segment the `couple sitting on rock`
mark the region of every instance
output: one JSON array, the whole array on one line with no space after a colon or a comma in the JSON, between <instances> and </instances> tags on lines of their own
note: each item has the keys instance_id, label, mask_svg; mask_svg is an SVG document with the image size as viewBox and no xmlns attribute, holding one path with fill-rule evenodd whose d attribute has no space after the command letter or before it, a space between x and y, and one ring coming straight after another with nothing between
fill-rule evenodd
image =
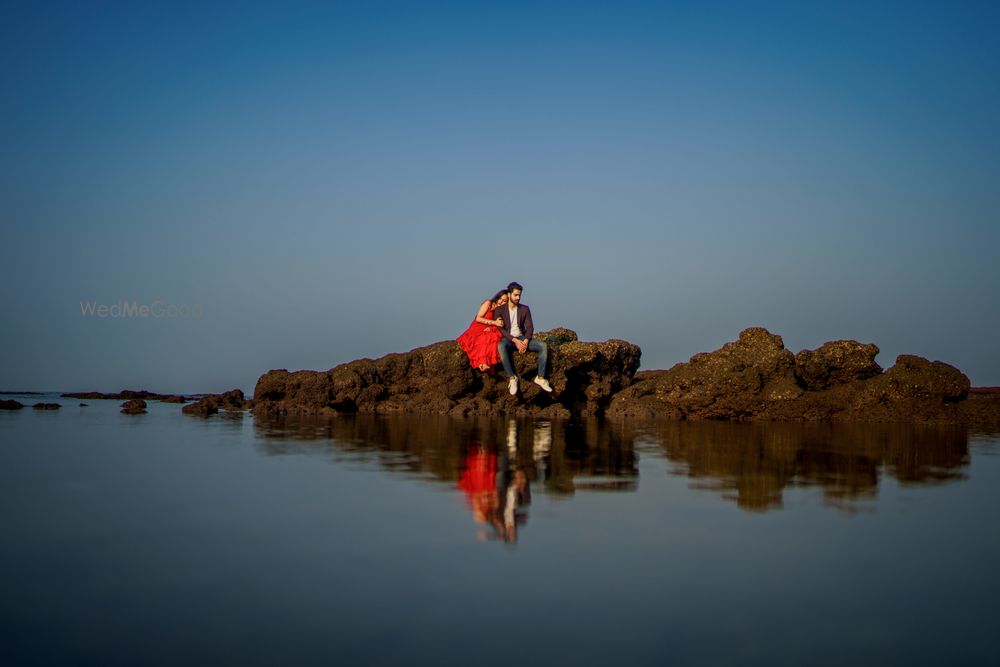
<instances>
[{"instance_id":1,"label":"couple sitting on rock","mask_svg":"<svg viewBox=\"0 0 1000 667\"><path fill-rule=\"evenodd\" d=\"M548 349L545 342L533 338L533 324L530 309L520 303L523 287L512 281L507 287L482 303L473 322L457 340L469 358L471 365L479 370L491 372L496 364L500 362L509 378L509 393L515 395L518 389L518 378L512 362L511 353L515 348L521 355L528 351L537 353L537 374L533 381L544 391L551 392L551 387L545 377L547 367Z\"/></svg>"}]
</instances>

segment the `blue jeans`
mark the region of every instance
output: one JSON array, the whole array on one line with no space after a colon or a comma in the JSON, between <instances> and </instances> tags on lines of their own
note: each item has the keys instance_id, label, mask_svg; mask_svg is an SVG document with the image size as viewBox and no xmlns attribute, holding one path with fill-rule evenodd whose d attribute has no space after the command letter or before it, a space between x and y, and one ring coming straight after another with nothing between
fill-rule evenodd
<instances>
[{"instance_id":1,"label":"blue jeans","mask_svg":"<svg viewBox=\"0 0 1000 667\"><path fill-rule=\"evenodd\" d=\"M546 342L533 338L528 343L528 351L537 353L537 376L544 378L547 368L548 348ZM509 377L516 377L511 357L511 353L517 349L513 342L505 338L498 343L498 350L504 370Z\"/></svg>"}]
</instances>

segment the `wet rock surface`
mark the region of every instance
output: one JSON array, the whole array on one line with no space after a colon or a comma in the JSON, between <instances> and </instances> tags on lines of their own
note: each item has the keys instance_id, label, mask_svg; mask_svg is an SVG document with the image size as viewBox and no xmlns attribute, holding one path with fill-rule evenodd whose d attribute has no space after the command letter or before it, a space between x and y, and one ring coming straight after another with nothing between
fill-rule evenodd
<instances>
[{"instance_id":1,"label":"wet rock surface","mask_svg":"<svg viewBox=\"0 0 1000 667\"><path fill-rule=\"evenodd\" d=\"M32 405L32 408L36 410L57 410L61 408L61 404L57 403L51 403L39 402Z\"/></svg>"},{"instance_id":2,"label":"wet rock surface","mask_svg":"<svg viewBox=\"0 0 1000 667\"><path fill-rule=\"evenodd\" d=\"M826 343L816 350L802 350L795 357L795 369L797 381L807 390L823 390L839 385L867 379L881 374L883 370L875 360L880 348L873 344L862 344L852 340L841 340Z\"/></svg>"},{"instance_id":3,"label":"wet rock surface","mask_svg":"<svg viewBox=\"0 0 1000 667\"><path fill-rule=\"evenodd\" d=\"M142 414L146 413L147 404L142 398L134 398L129 400L128 400L122 404L120 412L124 414Z\"/></svg>"},{"instance_id":4,"label":"wet rock surface","mask_svg":"<svg viewBox=\"0 0 1000 667\"><path fill-rule=\"evenodd\" d=\"M794 354L785 348L782 338L759 326L742 331L737 339L711 352L700 353L669 369L637 372L641 350L627 341L581 342L572 330L560 328L537 335L549 344L551 395L534 386L535 354L515 355L515 364L521 381L519 394L510 397L504 373L486 374L471 368L456 342L447 341L376 359L355 360L325 371L270 370L259 378L253 395L255 415L329 415L341 413L430 413L460 415L520 414L554 417L603 416L684 420L911 422L965 424L1000 429L1000 388L971 389L969 379L952 365L903 354L886 371L875 361L880 349L874 344L842 339Z\"/></svg>"},{"instance_id":5,"label":"wet rock surface","mask_svg":"<svg viewBox=\"0 0 1000 667\"><path fill-rule=\"evenodd\" d=\"M736 419L749 418L765 410L769 404L796 399L804 392L795 379L795 356L784 348L782 338L762 328L751 328L743 331L737 341L726 344L716 352L695 354L688 363L680 363L668 370L644 373L634 384L616 395L609 410L610 414L629 416L664 416L676 419Z\"/></svg>"},{"instance_id":6,"label":"wet rock surface","mask_svg":"<svg viewBox=\"0 0 1000 667\"><path fill-rule=\"evenodd\" d=\"M106 393L93 391L87 392L72 392L62 393L59 397L66 398L86 399L95 400L129 400L133 399L152 400L156 400L169 403L186 403L189 399L183 395L169 394L162 394L145 390L132 390L126 389L119 392Z\"/></svg>"},{"instance_id":7,"label":"wet rock surface","mask_svg":"<svg viewBox=\"0 0 1000 667\"><path fill-rule=\"evenodd\" d=\"M229 412L238 412L250 409L253 401L246 400L241 389L234 389L220 394L209 394L201 397L198 401L185 405L182 409L182 413L198 416L207 416L218 413L220 409Z\"/></svg>"},{"instance_id":8,"label":"wet rock surface","mask_svg":"<svg viewBox=\"0 0 1000 667\"><path fill-rule=\"evenodd\" d=\"M900 355L893 366L883 373L875 361L878 347L853 341L834 341L794 356L784 348L781 338L757 327L743 331L738 340L713 352L698 354L668 370L638 373L633 384L615 395L606 414L622 417L662 417L692 420L718 419L735 420L920 422L1000 424L1000 400L990 393L969 401L970 383L966 376L951 365L910 355Z\"/></svg>"},{"instance_id":9,"label":"wet rock surface","mask_svg":"<svg viewBox=\"0 0 1000 667\"><path fill-rule=\"evenodd\" d=\"M5 410L17 410L21 409L25 406L19 402L15 400L0 400L0 409Z\"/></svg>"},{"instance_id":10,"label":"wet rock surface","mask_svg":"<svg viewBox=\"0 0 1000 667\"><path fill-rule=\"evenodd\" d=\"M549 366L547 377L553 389L549 395L532 382L536 374L536 354L514 354L515 368L521 380L517 396L509 395L507 379L499 369L492 375L472 368L456 341L444 341L403 353L390 354L378 359L362 359L343 364L327 371L302 371L272 370L260 376L254 391L254 413L258 415L302 415L348 413L430 413L460 415L528 414L555 417L594 415L602 413L615 393L630 383L638 367L641 352L638 346L625 341L583 342L569 329L560 328L536 334L549 345Z\"/></svg>"}]
</instances>

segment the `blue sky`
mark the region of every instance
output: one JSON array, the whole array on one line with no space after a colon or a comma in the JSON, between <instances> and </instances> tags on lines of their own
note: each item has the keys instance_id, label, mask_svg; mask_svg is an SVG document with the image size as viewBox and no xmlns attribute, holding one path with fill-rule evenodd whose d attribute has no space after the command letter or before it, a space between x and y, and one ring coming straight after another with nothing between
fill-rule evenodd
<instances>
[{"instance_id":1,"label":"blue sky","mask_svg":"<svg viewBox=\"0 0 1000 667\"><path fill-rule=\"evenodd\" d=\"M342 3L6 3L0 14L0 110L3 319L0 335L0 388L34 390L149 388L164 391L252 390L257 377L269 368L320 369L457 337L481 300L513 279L523 283L539 329L567 326L587 340L625 338L643 347L643 368L664 368L733 339L746 326L766 326L795 351L845 337L878 344L886 367L902 352L956 364L977 384L1000 384L1000 357L997 353L1000 142L1000 12L994 3L623 2L593 3L348 2ZM202 308L200 317L97 318L81 315L80 301L111 305L122 301Z\"/></svg>"}]
</instances>

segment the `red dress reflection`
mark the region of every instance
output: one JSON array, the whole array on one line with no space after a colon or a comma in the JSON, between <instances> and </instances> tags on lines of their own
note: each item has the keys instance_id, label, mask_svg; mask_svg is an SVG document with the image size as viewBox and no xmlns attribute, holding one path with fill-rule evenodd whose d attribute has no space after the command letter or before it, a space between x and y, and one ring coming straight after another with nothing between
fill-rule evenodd
<instances>
[{"instance_id":1,"label":"red dress reflection","mask_svg":"<svg viewBox=\"0 0 1000 667\"><path fill-rule=\"evenodd\" d=\"M497 455L481 447L471 449L466 457L465 467L458 482L458 487L465 492L467 503L477 523L486 523L498 507L498 498L496 490Z\"/></svg>"}]
</instances>

